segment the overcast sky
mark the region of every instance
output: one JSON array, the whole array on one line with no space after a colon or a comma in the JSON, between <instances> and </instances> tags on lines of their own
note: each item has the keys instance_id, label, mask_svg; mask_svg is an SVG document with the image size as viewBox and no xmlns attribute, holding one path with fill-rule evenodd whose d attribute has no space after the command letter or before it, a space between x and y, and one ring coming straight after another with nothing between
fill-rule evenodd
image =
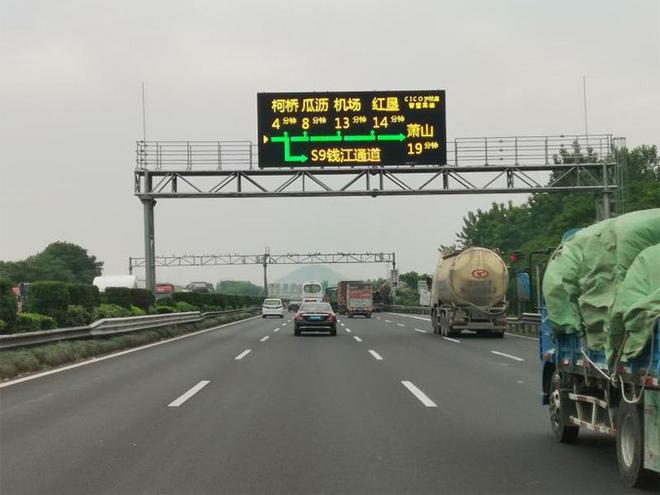
<instances>
[{"instance_id":1,"label":"overcast sky","mask_svg":"<svg viewBox=\"0 0 660 495\"><path fill-rule=\"evenodd\" d=\"M142 134L140 87L143 80L147 89L147 131L149 139L256 140L256 92L397 89L446 89L448 137L581 133L583 129L582 76L587 75L589 132L626 136L629 145L660 144L660 4L657 0L531 1L287 1L104 1L0 0L0 260L17 260L38 252L55 239L78 243L105 262L105 274L127 273L128 256L143 256L142 206L133 193L135 142ZM162 200L156 205L156 248L157 254L259 252L267 245L274 251L396 251L401 270L432 271L439 245L453 242L466 213L495 201L525 201L524 195L314 199ZM262 280L259 266L158 270L158 281L238 279ZM381 276L384 266L343 265L338 271L350 277ZM293 268L282 266L271 271L274 279Z\"/></svg>"}]
</instances>

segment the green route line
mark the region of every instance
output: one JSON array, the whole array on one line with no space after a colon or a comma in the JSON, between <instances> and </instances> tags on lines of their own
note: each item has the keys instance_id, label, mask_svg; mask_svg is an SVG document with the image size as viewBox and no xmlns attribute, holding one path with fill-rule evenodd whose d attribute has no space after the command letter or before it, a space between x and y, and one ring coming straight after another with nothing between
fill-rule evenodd
<instances>
[{"instance_id":1,"label":"green route line","mask_svg":"<svg viewBox=\"0 0 660 495\"><path fill-rule=\"evenodd\" d=\"M291 155L290 142L363 142L386 141L395 141L402 142L407 138L403 133L395 134L381 134L377 135L372 129L368 135L342 135L342 131L337 131L335 135L315 135L310 136L306 130L301 136L289 136L288 132L284 131L282 136L273 136L269 139L273 142L282 142L284 145L284 159L288 162L299 162L304 163L309 159L305 154L297 155Z\"/></svg>"}]
</instances>

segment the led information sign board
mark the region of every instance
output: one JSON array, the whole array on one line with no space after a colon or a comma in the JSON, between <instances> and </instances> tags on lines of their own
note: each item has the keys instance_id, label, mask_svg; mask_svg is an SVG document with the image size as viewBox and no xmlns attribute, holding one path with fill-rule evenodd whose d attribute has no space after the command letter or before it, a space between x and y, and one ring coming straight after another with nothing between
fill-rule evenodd
<instances>
[{"instance_id":1,"label":"led information sign board","mask_svg":"<svg viewBox=\"0 0 660 495\"><path fill-rule=\"evenodd\" d=\"M445 90L423 90L419 91L399 91L304 93L258 93L259 167L309 167L332 166L445 165L446 158Z\"/></svg>"}]
</instances>

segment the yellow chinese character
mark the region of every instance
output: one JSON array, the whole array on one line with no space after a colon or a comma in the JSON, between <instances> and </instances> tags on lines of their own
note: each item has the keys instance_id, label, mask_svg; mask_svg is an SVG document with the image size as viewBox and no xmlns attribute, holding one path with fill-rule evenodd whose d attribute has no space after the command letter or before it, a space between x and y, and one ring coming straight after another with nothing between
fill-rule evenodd
<instances>
[{"instance_id":1,"label":"yellow chinese character","mask_svg":"<svg viewBox=\"0 0 660 495\"><path fill-rule=\"evenodd\" d=\"M386 101L386 111L399 111L399 105L398 98L396 97L388 97Z\"/></svg>"},{"instance_id":2,"label":"yellow chinese character","mask_svg":"<svg viewBox=\"0 0 660 495\"><path fill-rule=\"evenodd\" d=\"M370 148L368 151L368 156L369 154L368 160L371 162L379 162L381 161L380 148Z\"/></svg>"},{"instance_id":3,"label":"yellow chinese character","mask_svg":"<svg viewBox=\"0 0 660 495\"><path fill-rule=\"evenodd\" d=\"M434 126L429 124L424 124L421 129L420 133L421 137L434 137Z\"/></svg>"},{"instance_id":4,"label":"yellow chinese character","mask_svg":"<svg viewBox=\"0 0 660 495\"><path fill-rule=\"evenodd\" d=\"M330 148L327 152L327 160L328 162L337 163L342 161L342 154L341 149L337 148Z\"/></svg>"},{"instance_id":5,"label":"yellow chinese character","mask_svg":"<svg viewBox=\"0 0 660 495\"><path fill-rule=\"evenodd\" d=\"M356 161L359 162L366 162L368 161L368 157L367 150L366 148L358 148L356 151Z\"/></svg>"},{"instance_id":6,"label":"yellow chinese character","mask_svg":"<svg viewBox=\"0 0 660 495\"><path fill-rule=\"evenodd\" d=\"M421 132L421 128L420 124L412 123L407 125L407 137L417 138L420 137Z\"/></svg>"}]
</instances>

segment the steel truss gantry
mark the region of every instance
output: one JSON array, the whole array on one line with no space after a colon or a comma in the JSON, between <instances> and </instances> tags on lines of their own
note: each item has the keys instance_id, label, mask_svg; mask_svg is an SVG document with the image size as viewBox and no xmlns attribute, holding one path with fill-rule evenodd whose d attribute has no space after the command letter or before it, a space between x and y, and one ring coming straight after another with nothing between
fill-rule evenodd
<instances>
[{"instance_id":1,"label":"steel truss gantry","mask_svg":"<svg viewBox=\"0 0 660 495\"><path fill-rule=\"evenodd\" d=\"M392 252L374 252L300 253L272 254L267 247L263 254L222 254L218 255L212 254L206 255L154 256L154 267L209 266L246 265L262 265L264 272L264 291L268 291L267 270L268 265L314 264L388 263L392 265L392 270L396 270L396 254ZM147 258L129 257L129 273L132 273L134 268L147 267Z\"/></svg>"},{"instance_id":2,"label":"steel truss gantry","mask_svg":"<svg viewBox=\"0 0 660 495\"><path fill-rule=\"evenodd\" d=\"M585 136L578 135L459 138L447 144L448 164L433 166L359 166L344 168L337 166L270 169L255 169L255 146L248 142L188 142L141 141L137 142L137 166L134 172L134 193L144 204L146 282L149 289L154 290L156 264L153 219L156 199L220 198L347 197L409 196L466 194L502 194L570 191L592 193L598 197L600 216L609 218L611 197L618 184L618 150L625 146L625 138L614 138L610 133Z\"/></svg>"}]
</instances>

